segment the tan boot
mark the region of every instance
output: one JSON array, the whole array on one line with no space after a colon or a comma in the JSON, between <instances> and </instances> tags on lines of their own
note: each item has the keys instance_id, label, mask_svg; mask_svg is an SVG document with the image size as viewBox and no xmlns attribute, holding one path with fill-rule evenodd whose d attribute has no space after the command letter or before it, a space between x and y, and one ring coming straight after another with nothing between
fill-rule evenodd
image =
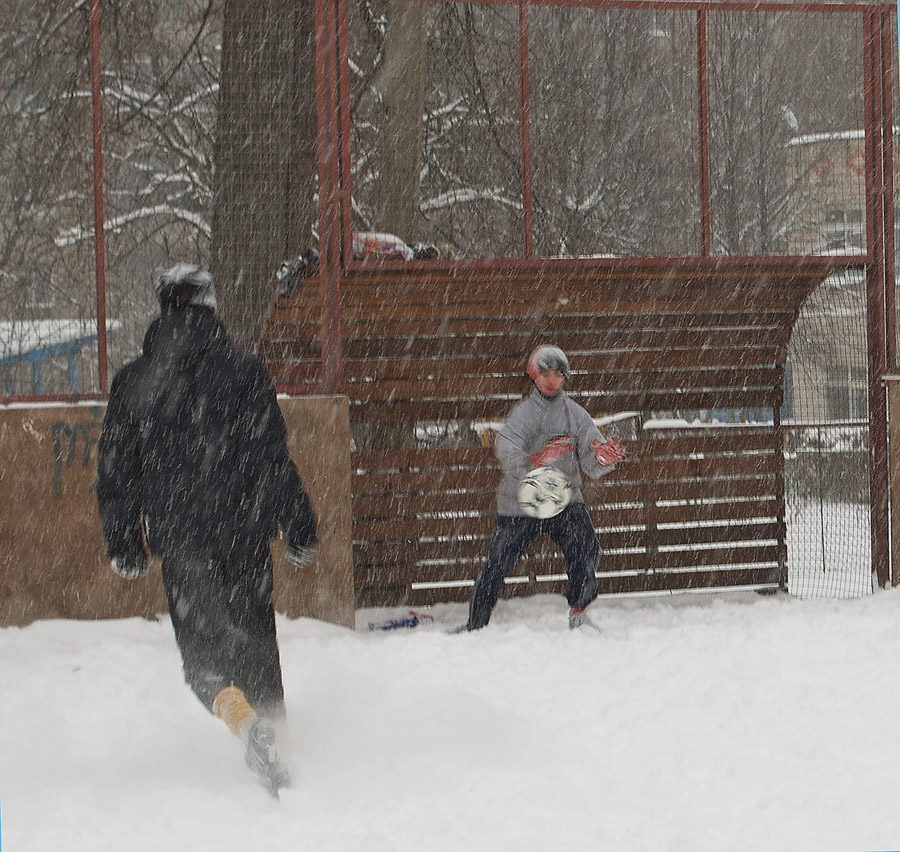
<instances>
[{"instance_id":1,"label":"tan boot","mask_svg":"<svg viewBox=\"0 0 900 852\"><path fill-rule=\"evenodd\" d=\"M272 795L277 799L279 789L288 785L290 780L288 770L280 760L278 753L278 736L274 725L266 719L258 717L241 690L233 686L229 686L218 693L213 703L213 713L224 720L235 735L239 737L246 745L245 758L248 766Z\"/></svg>"},{"instance_id":2,"label":"tan boot","mask_svg":"<svg viewBox=\"0 0 900 852\"><path fill-rule=\"evenodd\" d=\"M213 702L212 712L226 723L231 731L243 741L247 742L247 732L251 723L258 716L247 700L241 689L232 685L221 690L216 696Z\"/></svg>"}]
</instances>

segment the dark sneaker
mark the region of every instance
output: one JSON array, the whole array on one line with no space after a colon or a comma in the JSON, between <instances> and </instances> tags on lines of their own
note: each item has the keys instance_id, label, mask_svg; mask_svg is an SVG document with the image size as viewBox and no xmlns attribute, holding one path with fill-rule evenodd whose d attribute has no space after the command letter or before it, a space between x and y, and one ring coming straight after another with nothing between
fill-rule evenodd
<instances>
[{"instance_id":1,"label":"dark sneaker","mask_svg":"<svg viewBox=\"0 0 900 852\"><path fill-rule=\"evenodd\" d=\"M288 771L279 759L277 747L277 736L274 726L266 719L258 718L251 723L248 731L245 757L248 766L257 776L260 782L274 797L278 798L278 790L288 785L290 780Z\"/></svg>"},{"instance_id":2,"label":"dark sneaker","mask_svg":"<svg viewBox=\"0 0 900 852\"><path fill-rule=\"evenodd\" d=\"M572 630L576 629L586 624L588 620L586 611L586 607L573 607L569 609L568 623L569 629Z\"/></svg>"}]
</instances>

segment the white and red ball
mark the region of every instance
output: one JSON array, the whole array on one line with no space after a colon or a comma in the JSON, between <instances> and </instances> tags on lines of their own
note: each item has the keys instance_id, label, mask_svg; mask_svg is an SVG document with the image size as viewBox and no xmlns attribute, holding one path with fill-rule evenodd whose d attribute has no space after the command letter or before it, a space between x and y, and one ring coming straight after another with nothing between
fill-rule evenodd
<instances>
[{"instance_id":1,"label":"white and red ball","mask_svg":"<svg viewBox=\"0 0 900 852\"><path fill-rule=\"evenodd\" d=\"M561 471L552 467L540 467L534 469L521 481L518 492L518 499L523 512L528 516L540 519L551 518L563 511L572 498L572 489L568 479Z\"/></svg>"}]
</instances>

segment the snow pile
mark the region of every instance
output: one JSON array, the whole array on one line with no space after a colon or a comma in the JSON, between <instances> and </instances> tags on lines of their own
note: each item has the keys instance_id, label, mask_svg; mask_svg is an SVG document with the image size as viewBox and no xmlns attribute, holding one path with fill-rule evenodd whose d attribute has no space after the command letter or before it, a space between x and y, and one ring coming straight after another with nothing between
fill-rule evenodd
<instances>
[{"instance_id":1,"label":"snow pile","mask_svg":"<svg viewBox=\"0 0 900 852\"><path fill-rule=\"evenodd\" d=\"M4 685L0 734L0 832L4 849L26 852L186 849L195 852L237 850L514 850L522 852L557 850L870 850L900 848L900 809L895 805L900 739L895 733L900 681L894 673L900 652L900 592L844 601L711 594L662 598L600 600L591 610L604 632L567 630L563 598L546 596L500 603L490 627L475 634L448 635L444 630L465 620L463 604L431 609L434 622L410 631L369 632L364 625L405 610L360 611L356 632L309 620L278 620L291 726L294 784L276 804L255 782L225 725L208 716L181 681L179 659L168 621L50 622L0 630L0 680Z\"/></svg>"}]
</instances>

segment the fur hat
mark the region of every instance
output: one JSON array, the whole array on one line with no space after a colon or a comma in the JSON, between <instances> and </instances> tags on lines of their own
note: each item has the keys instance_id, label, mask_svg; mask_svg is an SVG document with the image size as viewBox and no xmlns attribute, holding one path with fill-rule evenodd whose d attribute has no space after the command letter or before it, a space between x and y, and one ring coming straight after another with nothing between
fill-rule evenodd
<instances>
[{"instance_id":1,"label":"fur hat","mask_svg":"<svg viewBox=\"0 0 900 852\"><path fill-rule=\"evenodd\" d=\"M204 307L215 311L217 307L214 285L210 274L201 267L181 262L161 273L156 284L156 292L163 313L189 306Z\"/></svg>"},{"instance_id":2,"label":"fur hat","mask_svg":"<svg viewBox=\"0 0 900 852\"><path fill-rule=\"evenodd\" d=\"M570 375L570 366L566 354L558 347L550 345L541 345L534 350L528 360L526 371L533 382L540 372L547 370L558 370L568 382Z\"/></svg>"}]
</instances>

